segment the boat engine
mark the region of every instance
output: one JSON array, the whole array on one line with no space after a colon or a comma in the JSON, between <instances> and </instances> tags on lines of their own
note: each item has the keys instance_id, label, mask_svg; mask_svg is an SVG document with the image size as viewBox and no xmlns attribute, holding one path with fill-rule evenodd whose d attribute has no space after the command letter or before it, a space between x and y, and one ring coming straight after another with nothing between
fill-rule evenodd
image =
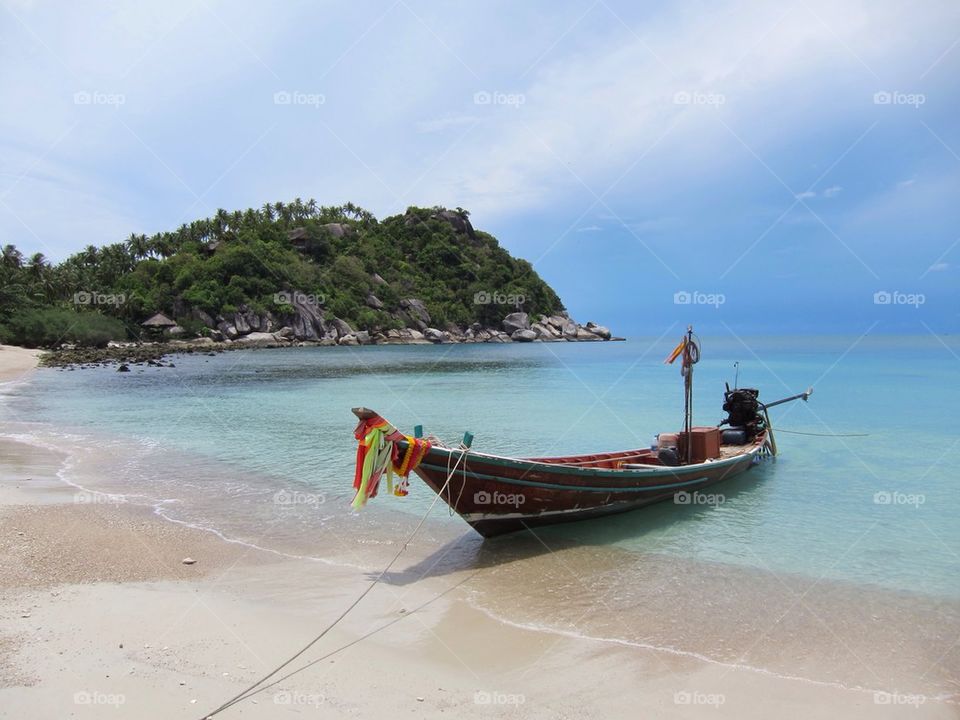
<instances>
[{"instance_id":1,"label":"boat engine","mask_svg":"<svg viewBox=\"0 0 960 720\"><path fill-rule=\"evenodd\" d=\"M722 408L728 415L720 424L730 426L731 430L724 432L725 437L728 433L732 436L734 431L741 431L743 435L743 442L729 442L729 444L749 444L765 427L765 420L758 397L759 390L751 388L740 388L731 390L727 385ZM726 436L723 440L727 443L728 439ZM729 440L735 440L731 436Z\"/></svg>"}]
</instances>

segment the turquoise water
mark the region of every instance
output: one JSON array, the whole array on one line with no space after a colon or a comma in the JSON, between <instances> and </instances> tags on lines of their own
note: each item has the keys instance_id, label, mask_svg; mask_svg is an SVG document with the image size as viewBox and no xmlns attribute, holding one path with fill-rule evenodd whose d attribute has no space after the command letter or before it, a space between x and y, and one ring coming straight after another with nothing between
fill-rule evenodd
<instances>
[{"instance_id":1,"label":"turquoise water","mask_svg":"<svg viewBox=\"0 0 960 720\"><path fill-rule=\"evenodd\" d=\"M312 348L235 352L174 358L175 368L137 368L125 375L111 369L39 370L33 382L7 387L0 417L8 435L67 433L76 441L106 447L118 437L130 445L100 459L103 474L148 495L172 499L198 492L212 504L221 497L218 522L231 528L281 519L288 508L243 502L281 488L317 494L324 502L317 522L341 522L376 540L379 528L413 523L434 497L417 479L408 499L377 498L358 523L349 512L354 451L352 406L370 406L409 433L415 424L451 443L472 430L475 450L514 455L546 455L647 446L655 432L676 430L682 419L682 385L677 367L661 364L677 338L636 339L626 343ZM608 520L544 529L542 539L704 561L957 598L960 594L960 485L958 436L953 421L960 396L960 343L950 338L739 338L705 339L696 377L695 410L699 424L720 421L723 383L733 380L733 362L740 361L740 385L761 388L761 398L771 400L816 386L810 404L796 403L771 410L775 426L809 433L868 434L864 437L822 437L780 433L780 458L718 488L724 502L717 507L658 506ZM473 532L440 506L430 518L440 538ZM310 526L301 517L293 528Z\"/></svg>"}]
</instances>

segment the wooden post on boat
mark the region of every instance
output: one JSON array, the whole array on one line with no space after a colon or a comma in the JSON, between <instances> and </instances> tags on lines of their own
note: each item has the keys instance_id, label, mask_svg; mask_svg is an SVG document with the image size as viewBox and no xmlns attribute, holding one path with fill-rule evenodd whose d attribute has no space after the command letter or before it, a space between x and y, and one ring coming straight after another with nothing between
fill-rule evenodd
<instances>
[{"instance_id":1,"label":"wooden post on boat","mask_svg":"<svg viewBox=\"0 0 960 720\"><path fill-rule=\"evenodd\" d=\"M682 363L681 372L684 379L684 425L682 435L682 452L687 465L692 461L692 449L691 432L693 424L693 365L699 361L700 355L699 347L693 339L692 324L680 342L666 359L664 364L672 364L678 357L682 356Z\"/></svg>"},{"instance_id":2,"label":"wooden post on boat","mask_svg":"<svg viewBox=\"0 0 960 720\"><path fill-rule=\"evenodd\" d=\"M681 370L684 374L685 409L684 420L684 429L685 461L688 465L692 459L692 439L691 435L693 410L693 365L691 356L692 336L692 326L688 326L683 353L683 362Z\"/></svg>"}]
</instances>

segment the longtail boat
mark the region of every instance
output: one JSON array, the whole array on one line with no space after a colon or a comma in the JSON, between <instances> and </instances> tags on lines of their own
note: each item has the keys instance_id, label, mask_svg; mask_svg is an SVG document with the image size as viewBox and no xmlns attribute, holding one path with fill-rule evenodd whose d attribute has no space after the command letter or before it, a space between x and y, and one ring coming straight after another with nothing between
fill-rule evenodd
<instances>
[{"instance_id":1,"label":"longtail boat","mask_svg":"<svg viewBox=\"0 0 960 720\"><path fill-rule=\"evenodd\" d=\"M775 456L777 449L768 409L795 399L807 400L813 389L769 404L760 402L757 389L726 387L723 408L728 417L717 426L697 427L692 424L692 368L699 359L699 346L690 329L665 363L681 357L686 399L684 429L675 433L659 433L655 446L622 451L551 457L516 458L473 451L471 434L467 433L459 447L447 447L434 438L406 437L373 410L354 407L353 411L360 421L355 435L361 442L355 485L358 505L376 494L378 478L374 469L364 486L362 468L364 439L372 428L379 428L367 465L375 466L374 452L380 451L381 471L396 471L402 478L412 469L442 500L485 538L543 525L583 520L629 511L669 499L680 504L698 504L700 490L742 474L765 457Z\"/></svg>"}]
</instances>

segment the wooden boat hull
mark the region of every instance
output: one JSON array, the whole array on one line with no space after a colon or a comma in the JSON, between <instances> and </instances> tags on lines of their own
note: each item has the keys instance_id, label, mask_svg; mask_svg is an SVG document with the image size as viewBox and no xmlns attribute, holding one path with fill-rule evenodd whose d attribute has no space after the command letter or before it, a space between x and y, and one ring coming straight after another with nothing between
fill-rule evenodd
<instances>
[{"instance_id":1,"label":"wooden boat hull","mask_svg":"<svg viewBox=\"0 0 960 720\"><path fill-rule=\"evenodd\" d=\"M649 451L640 450L567 458L516 459L468 452L445 487L448 476L462 454L460 449L433 447L414 472L482 536L489 537L549 524L583 520L632 510L666 500L682 503L699 502L698 491L743 473L768 451L764 436L760 436L754 443L723 459L696 464L674 467L650 464L644 467L621 468L617 466L649 455Z\"/></svg>"}]
</instances>

